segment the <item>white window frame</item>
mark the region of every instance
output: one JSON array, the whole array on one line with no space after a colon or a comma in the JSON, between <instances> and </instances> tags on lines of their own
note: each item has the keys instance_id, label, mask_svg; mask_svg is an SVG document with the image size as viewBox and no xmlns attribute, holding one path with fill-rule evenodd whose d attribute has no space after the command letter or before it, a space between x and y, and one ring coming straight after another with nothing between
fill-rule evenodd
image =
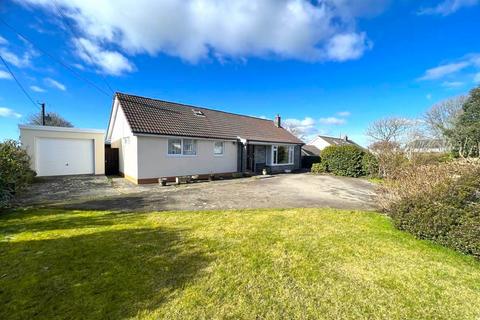
<instances>
[{"instance_id":1,"label":"white window frame","mask_svg":"<svg viewBox=\"0 0 480 320\"><path fill-rule=\"evenodd\" d=\"M270 165L273 166L278 166L293 165L294 163L294 147L296 146L288 145L272 145L271 150L271 154ZM288 163L276 163L278 160L278 147L280 147L281 146L287 148L287 151Z\"/></svg>"},{"instance_id":2,"label":"white window frame","mask_svg":"<svg viewBox=\"0 0 480 320\"><path fill-rule=\"evenodd\" d=\"M197 156L198 152L197 147L197 140L195 139L191 139L185 138L187 139L179 138L168 138L167 141L167 156L174 157L193 157ZM180 148L181 152L179 153L170 153L170 147L169 149L170 141L173 140L180 140ZM184 151L184 140L190 140L193 142L194 154L185 154Z\"/></svg>"},{"instance_id":3,"label":"white window frame","mask_svg":"<svg viewBox=\"0 0 480 320\"><path fill-rule=\"evenodd\" d=\"M224 151L225 145L224 141L214 141L214 143L213 152L214 156L222 156L224 155ZM221 153L217 153L216 150L217 144L220 144L221 146Z\"/></svg>"}]
</instances>

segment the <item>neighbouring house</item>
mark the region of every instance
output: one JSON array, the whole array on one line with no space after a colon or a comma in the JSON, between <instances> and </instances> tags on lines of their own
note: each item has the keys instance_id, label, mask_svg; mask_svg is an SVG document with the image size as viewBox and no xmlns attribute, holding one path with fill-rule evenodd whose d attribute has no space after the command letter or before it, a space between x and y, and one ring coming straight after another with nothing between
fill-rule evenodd
<instances>
[{"instance_id":1,"label":"neighbouring house","mask_svg":"<svg viewBox=\"0 0 480 320\"><path fill-rule=\"evenodd\" d=\"M338 138L318 135L308 143L302 147L302 154L306 156L319 156L321 151L327 147L333 145L357 145L356 143L348 139L348 135L343 138Z\"/></svg>"},{"instance_id":2,"label":"neighbouring house","mask_svg":"<svg viewBox=\"0 0 480 320\"><path fill-rule=\"evenodd\" d=\"M227 175L238 172L259 172L266 168L275 173L299 169L301 164L301 147L304 143L282 127L279 115L274 121L205 108L121 93L116 93L114 99L106 138L113 148L119 148L119 171L125 178L136 183L157 183L159 178L171 179L178 176L195 175Z\"/></svg>"},{"instance_id":3,"label":"neighbouring house","mask_svg":"<svg viewBox=\"0 0 480 320\"><path fill-rule=\"evenodd\" d=\"M417 153L445 153L449 151L448 143L444 140L440 139L417 139L407 144L406 149L407 154Z\"/></svg>"},{"instance_id":4,"label":"neighbouring house","mask_svg":"<svg viewBox=\"0 0 480 320\"><path fill-rule=\"evenodd\" d=\"M40 176L77 175L88 174L103 175L105 172L104 144L105 138L105 130L58 127L31 125L19 125L21 144L31 159L31 168Z\"/></svg>"}]
</instances>

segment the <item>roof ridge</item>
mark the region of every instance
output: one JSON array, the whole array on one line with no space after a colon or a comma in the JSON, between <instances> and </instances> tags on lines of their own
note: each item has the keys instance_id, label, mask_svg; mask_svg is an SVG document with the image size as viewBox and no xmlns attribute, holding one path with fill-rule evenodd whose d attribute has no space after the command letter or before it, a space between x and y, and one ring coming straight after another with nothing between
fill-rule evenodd
<instances>
[{"instance_id":1,"label":"roof ridge","mask_svg":"<svg viewBox=\"0 0 480 320\"><path fill-rule=\"evenodd\" d=\"M230 112L215 109L211 108L201 107L183 103L158 99L151 98L137 95L120 92L116 92L115 95L119 94L145 99L157 101L166 103L170 103L175 104L181 106L193 108L201 109L229 114L237 116L245 117L260 120L266 121L273 122L273 120L267 119L265 119L258 117L246 115Z\"/></svg>"}]
</instances>

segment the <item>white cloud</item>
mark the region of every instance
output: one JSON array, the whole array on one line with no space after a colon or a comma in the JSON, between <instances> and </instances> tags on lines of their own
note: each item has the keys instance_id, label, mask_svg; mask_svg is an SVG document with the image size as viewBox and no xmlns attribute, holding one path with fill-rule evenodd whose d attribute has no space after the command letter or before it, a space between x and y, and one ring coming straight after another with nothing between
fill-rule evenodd
<instances>
[{"instance_id":1,"label":"white cloud","mask_svg":"<svg viewBox=\"0 0 480 320\"><path fill-rule=\"evenodd\" d=\"M478 73L474 76L474 83L479 84L480 84L480 72Z\"/></svg>"},{"instance_id":2,"label":"white cloud","mask_svg":"<svg viewBox=\"0 0 480 320\"><path fill-rule=\"evenodd\" d=\"M0 36L0 53L5 60L9 63L19 68L27 67L31 65L31 60L37 53L33 49L28 43L26 49L22 49L23 54L21 55L15 53L8 48L9 42L4 38Z\"/></svg>"},{"instance_id":3,"label":"white cloud","mask_svg":"<svg viewBox=\"0 0 480 320\"><path fill-rule=\"evenodd\" d=\"M32 91L40 93L45 92L45 89L42 88L38 86L34 85L30 86L30 88Z\"/></svg>"},{"instance_id":4,"label":"white cloud","mask_svg":"<svg viewBox=\"0 0 480 320\"><path fill-rule=\"evenodd\" d=\"M0 79L13 79L10 73L6 71L0 70Z\"/></svg>"},{"instance_id":5,"label":"white cloud","mask_svg":"<svg viewBox=\"0 0 480 320\"><path fill-rule=\"evenodd\" d=\"M338 112L337 115L341 117L347 117L351 115L351 112L347 111L340 111L342 112Z\"/></svg>"},{"instance_id":6,"label":"white cloud","mask_svg":"<svg viewBox=\"0 0 480 320\"><path fill-rule=\"evenodd\" d=\"M120 75L124 73L133 71L135 68L133 64L129 62L127 58L118 52L114 51L106 50L102 48L93 42L84 38L76 39L74 41L76 47L76 51L79 57L86 62L99 68L102 73L113 75Z\"/></svg>"},{"instance_id":7,"label":"white cloud","mask_svg":"<svg viewBox=\"0 0 480 320\"><path fill-rule=\"evenodd\" d=\"M480 2L479 0L444 0L435 7L425 8L420 10L417 14L424 15L438 15L447 16L454 13L460 9L466 7L470 7L476 5Z\"/></svg>"},{"instance_id":8,"label":"white cloud","mask_svg":"<svg viewBox=\"0 0 480 320\"><path fill-rule=\"evenodd\" d=\"M4 37L0 36L0 45L4 45L8 43L8 42Z\"/></svg>"},{"instance_id":9,"label":"white cloud","mask_svg":"<svg viewBox=\"0 0 480 320\"><path fill-rule=\"evenodd\" d=\"M0 117L18 118L22 117L22 115L18 113L11 109L3 107L0 107Z\"/></svg>"},{"instance_id":10,"label":"white cloud","mask_svg":"<svg viewBox=\"0 0 480 320\"><path fill-rule=\"evenodd\" d=\"M362 56L365 50L371 48L371 44L368 40L367 42L365 33L351 33L347 34L340 34L336 35L329 40L326 47L327 53L327 57L332 60L341 61L356 59Z\"/></svg>"},{"instance_id":11,"label":"white cloud","mask_svg":"<svg viewBox=\"0 0 480 320\"><path fill-rule=\"evenodd\" d=\"M57 0L62 9L76 24L92 51L101 52L102 58L81 56L86 61L99 66L101 70L116 74L118 70L129 71L132 67L120 50L131 55L146 53L152 55L161 53L179 57L184 60L193 62L214 57L225 59L241 59L251 57L276 57L309 61L324 61L328 60L341 61L358 58L371 46L365 33L358 29L356 21L359 17L380 13L390 1L386 0L367 0L363 1L349 0L265 0L261 1L241 0L220 1L216 0L164 1L137 0L133 3L127 0L96 1L92 0ZM17 0L20 4L38 6L57 14L55 8L49 0ZM108 64L118 65L113 67Z\"/></svg>"},{"instance_id":12,"label":"white cloud","mask_svg":"<svg viewBox=\"0 0 480 320\"><path fill-rule=\"evenodd\" d=\"M346 120L341 118L333 117L328 117L324 118L321 118L319 119L319 123L327 125L342 125L346 123Z\"/></svg>"},{"instance_id":13,"label":"white cloud","mask_svg":"<svg viewBox=\"0 0 480 320\"><path fill-rule=\"evenodd\" d=\"M53 88L55 88L62 91L66 91L66 89L67 89L65 85L51 78L45 78L44 81L47 85Z\"/></svg>"},{"instance_id":14,"label":"white cloud","mask_svg":"<svg viewBox=\"0 0 480 320\"><path fill-rule=\"evenodd\" d=\"M458 81L444 81L442 84L443 87L450 88L456 88L460 87L464 85L464 82Z\"/></svg>"},{"instance_id":15,"label":"white cloud","mask_svg":"<svg viewBox=\"0 0 480 320\"><path fill-rule=\"evenodd\" d=\"M419 80L434 80L442 78L446 76L457 72L469 66L468 62L462 61L464 62L451 63L442 65L434 68L428 69L425 73Z\"/></svg>"}]
</instances>

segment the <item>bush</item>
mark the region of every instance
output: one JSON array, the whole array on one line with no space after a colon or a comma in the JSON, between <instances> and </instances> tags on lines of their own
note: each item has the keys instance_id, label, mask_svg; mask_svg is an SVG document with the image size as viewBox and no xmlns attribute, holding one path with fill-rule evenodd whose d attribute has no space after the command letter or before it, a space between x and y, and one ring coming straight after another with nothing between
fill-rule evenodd
<instances>
[{"instance_id":1,"label":"bush","mask_svg":"<svg viewBox=\"0 0 480 320\"><path fill-rule=\"evenodd\" d=\"M322 150L321 155L322 163L326 171L341 176L359 177L364 174L362 165L362 161L365 151L359 147L354 145L346 145L342 146L329 146Z\"/></svg>"},{"instance_id":2,"label":"bush","mask_svg":"<svg viewBox=\"0 0 480 320\"><path fill-rule=\"evenodd\" d=\"M21 149L19 143L13 140L6 140L0 144L0 208L7 207L15 194L25 189L28 184L32 182L35 174L30 168L30 158L25 150Z\"/></svg>"},{"instance_id":3,"label":"bush","mask_svg":"<svg viewBox=\"0 0 480 320\"><path fill-rule=\"evenodd\" d=\"M370 152L365 152L365 153L362 159L362 166L364 174L370 177L378 177L380 176L379 171L379 165L378 160L376 156Z\"/></svg>"},{"instance_id":4,"label":"bush","mask_svg":"<svg viewBox=\"0 0 480 320\"><path fill-rule=\"evenodd\" d=\"M311 173L317 174L324 173L326 172L325 168L321 162L316 162L318 163L313 163L311 169Z\"/></svg>"},{"instance_id":5,"label":"bush","mask_svg":"<svg viewBox=\"0 0 480 320\"><path fill-rule=\"evenodd\" d=\"M381 202L398 228L410 232L419 238L432 240L441 244L480 258L480 165L475 163L457 162L450 162L418 167L410 166L401 171L394 180L389 179L382 185Z\"/></svg>"}]
</instances>

